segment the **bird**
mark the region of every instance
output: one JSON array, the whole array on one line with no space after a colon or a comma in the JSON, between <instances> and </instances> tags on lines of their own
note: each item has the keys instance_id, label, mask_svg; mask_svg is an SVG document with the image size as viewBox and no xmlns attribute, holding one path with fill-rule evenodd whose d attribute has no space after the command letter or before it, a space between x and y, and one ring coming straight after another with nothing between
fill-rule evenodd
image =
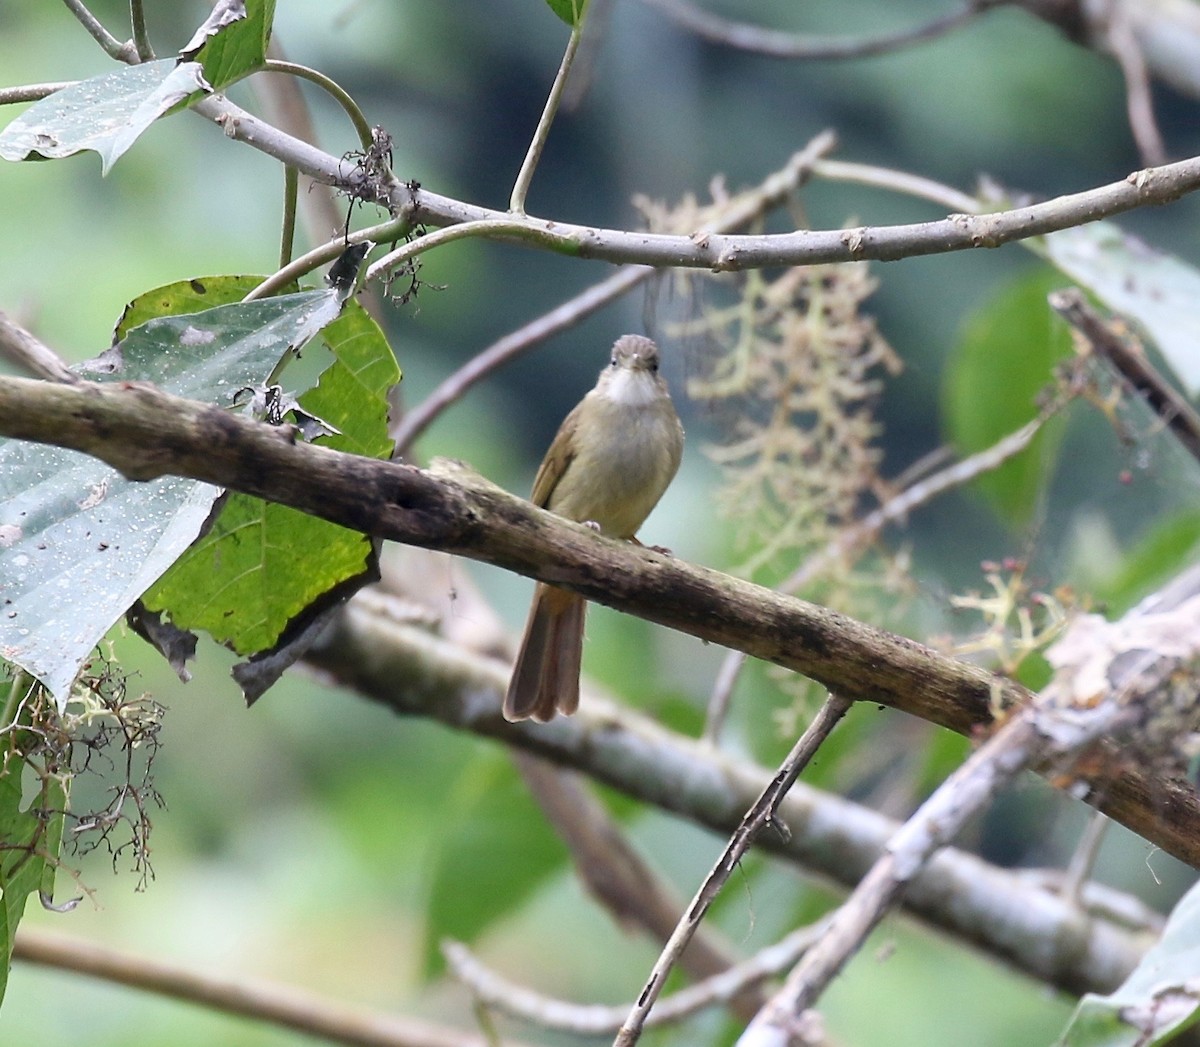
<instances>
[{"instance_id":1,"label":"bird","mask_svg":"<svg viewBox=\"0 0 1200 1047\"><path fill-rule=\"evenodd\" d=\"M564 419L535 476L531 502L569 520L595 526L604 535L636 542L636 533L675 476L683 454L684 432L660 369L660 350L652 339L630 333L615 340L609 364L601 371L595 386ZM573 592L540 582L536 586L530 611L503 705L506 720L547 722L559 713L570 716L578 707L586 599Z\"/></svg>"}]
</instances>

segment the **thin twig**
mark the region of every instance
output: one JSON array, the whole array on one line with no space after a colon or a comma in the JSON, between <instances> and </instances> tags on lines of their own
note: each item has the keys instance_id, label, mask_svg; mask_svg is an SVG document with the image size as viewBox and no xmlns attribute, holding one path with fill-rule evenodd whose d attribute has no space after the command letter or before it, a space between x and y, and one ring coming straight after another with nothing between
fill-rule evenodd
<instances>
[{"instance_id":1,"label":"thin twig","mask_svg":"<svg viewBox=\"0 0 1200 1047\"><path fill-rule=\"evenodd\" d=\"M306 80L318 86L334 99L347 115L353 125L361 146L365 150L372 146L372 133L371 128L358 104L349 93L330 77L319 71L300 64L269 57L257 71L273 73L283 73Z\"/></svg>"},{"instance_id":2,"label":"thin twig","mask_svg":"<svg viewBox=\"0 0 1200 1047\"><path fill-rule=\"evenodd\" d=\"M1040 430L1063 407L1065 400L1056 400L1033 420L988 448L925 477L890 497L885 503L843 530L822 549L811 556L778 586L779 592L799 593L835 561L853 556L872 542L887 525L904 519L914 510L952 489L962 486L981 475L994 470L1026 449ZM720 668L708 703L703 737L711 743L715 742L722 728L734 688L748 657L742 651L732 650L726 656Z\"/></svg>"},{"instance_id":3,"label":"thin twig","mask_svg":"<svg viewBox=\"0 0 1200 1047\"><path fill-rule=\"evenodd\" d=\"M939 221L902 225L832 230L804 230L781 234L684 236L599 228L500 212L436 194L406 183L391 186L388 208L417 224L440 226L469 221L509 219L519 231L507 234L496 224L496 238L587 258L630 264L737 271L768 266L804 265L840 261L887 260L999 246L1109 217L1145 206L1169 202L1200 188L1200 157L1135 172L1120 181L1022 207L985 214L958 213ZM229 138L245 142L319 180L332 185L346 185L354 166L281 132L224 99L213 96L193 106L194 110L221 125Z\"/></svg>"},{"instance_id":4,"label":"thin twig","mask_svg":"<svg viewBox=\"0 0 1200 1047\"><path fill-rule=\"evenodd\" d=\"M625 928L643 928L659 945L668 938L677 922L682 902L642 856L601 803L589 792L578 774L517 750L512 755L516 768L547 819L570 852L582 884ZM736 956L714 932L706 934L702 928L682 955L681 965L694 979L706 978L728 970L736 961ZM753 995L741 1002L745 1020L749 1020L765 1000Z\"/></svg>"},{"instance_id":5,"label":"thin twig","mask_svg":"<svg viewBox=\"0 0 1200 1047\"><path fill-rule=\"evenodd\" d=\"M1109 4L1105 9L1103 39L1121 70L1125 82L1127 115L1142 161L1150 166L1165 163L1168 155L1165 143L1155 118L1149 73L1140 41L1134 31L1130 14L1124 4Z\"/></svg>"},{"instance_id":6,"label":"thin twig","mask_svg":"<svg viewBox=\"0 0 1200 1047\"><path fill-rule=\"evenodd\" d=\"M1093 811L1090 815L1061 880L1060 889L1064 896L1083 908L1083 891L1092 872L1107 830L1111 823L1101 812Z\"/></svg>"},{"instance_id":7,"label":"thin twig","mask_svg":"<svg viewBox=\"0 0 1200 1047\"><path fill-rule=\"evenodd\" d=\"M579 1036L612 1035L618 1031L633 1004L607 1006L574 1004L544 996L506 979L487 968L462 944L449 941L442 943L442 951L453 974L466 985L480 1002L514 1017ZM646 1027L658 1026L678 1021L708 1007L724 1004L791 966L823 933L825 920L814 925L797 930L726 971L660 999L646 1019Z\"/></svg>"},{"instance_id":8,"label":"thin twig","mask_svg":"<svg viewBox=\"0 0 1200 1047\"><path fill-rule=\"evenodd\" d=\"M403 419L395 431L396 456L404 455L415 441L444 410L463 396L473 386L502 365L530 350L543 340L570 327L649 278L657 270L648 266L633 266L608 277L496 342L478 354L446 379ZM783 202L802 184L814 164L837 145L835 136L827 131L818 135L792 156L784 167L768 176L757 187L737 195L712 225L712 231L723 232L742 227Z\"/></svg>"},{"instance_id":9,"label":"thin twig","mask_svg":"<svg viewBox=\"0 0 1200 1047\"><path fill-rule=\"evenodd\" d=\"M890 840L882 855L841 907L834 913L827 933L804 955L773 999L745 1030L738 1043L747 1047L789 1042L787 1031L803 1021L807 1011L934 854L953 840L963 826L1024 768L1045 762L1051 755L1062 757L1077 751L1130 718L1128 709L1114 700L1092 710L1059 710L1043 705L1018 712L948 778Z\"/></svg>"},{"instance_id":10,"label":"thin twig","mask_svg":"<svg viewBox=\"0 0 1200 1047\"><path fill-rule=\"evenodd\" d=\"M0 88L0 105L12 104L37 101L61 90L75 85L79 81L64 81L22 85L9 88Z\"/></svg>"},{"instance_id":11,"label":"thin twig","mask_svg":"<svg viewBox=\"0 0 1200 1047\"><path fill-rule=\"evenodd\" d=\"M1064 402L1056 402L1024 426L1006 436L990 447L946 467L890 497L886 502L840 533L818 553L811 557L780 585L780 591L791 594L801 591L834 560L852 555L874 540L886 525L903 520L914 510L943 494L998 468L1027 449L1044 425L1061 410Z\"/></svg>"},{"instance_id":12,"label":"thin twig","mask_svg":"<svg viewBox=\"0 0 1200 1047\"><path fill-rule=\"evenodd\" d=\"M270 121L301 140L316 142L319 138L306 97L300 88L300 81L292 77L260 77L251 79L250 83ZM335 193L329 185L316 183L309 176L302 174L298 188L298 202L305 215L309 243L322 242L335 231L345 227ZM268 49L268 57L283 60L287 60L277 38L273 38Z\"/></svg>"},{"instance_id":13,"label":"thin twig","mask_svg":"<svg viewBox=\"0 0 1200 1047\"><path fill-rule=\"evenodd\" d=\"M668 975L714 899L754 839L765 826L773 822L779 806L801 771L853 703L835 694L831 694L793 748L767 787L748 811L723 852L700 887L655 964L639 997L614 1040L614 1047L632 1047L638 1040L647 1017L661 992Z\"/></svg>"},{"instance_id":14,"label":"thin twig","mask_svg":"<svg viewBox=\"0 0 1200 1047\"><path fill-rule=\"evenodd\" d=\"M513 214L524 215L526 197L549 134L550 128L557 113L567 81L582 35L582 24L573 27L562 59L544 108L511 192L509 209Z\"/></svg>"},{"instance_id":15,"label":"thin twig","mask_svg":"<svg viewBox=\"0 0 1200 1047\"><path fill-rule=\"evenodd\" d=\"M0 356L36 377L73 384L82 381L55 352L23 327L16 323L0 309Z\"/></svg>"},{"instance_id":16,"label":"thin twig","mask_svg":"<svg viewBox=\"0 0 1200 1047\"><path fill-rule=\"evenodd\" d=\"M1193 669L1200 649L1195 623L1200 597L1200 569L1193 566L1114 623L1095 615L1080 615L1045 653L1055 675L1031 706L1013 710L997 732L949 776L889 842L881 857L832 918L829 933L801 959L779 992L742 1035L742 1044L758 1046L786 1042L787 1032L799 1020L921 870L999 790L1025 768L1053 769L1061 778L1080 773L1085 761L1078 758L1102 737L1132 760L1143 759L1168 774L1179 770L1186 758L1179 745L1179 733L1193 728L1192 694L1181 697L1178 680ZM1189 715L1181 721L1182 701Z\"/></svg>"},{"instance_id":17,"label":"thin twig","mask_svg":"<svg viewBox=\"0 0 1200 1047\"><path fill-rule=\"evenodd\" d=\"M1091 305L1082 291L1076 288L1066 288L1051 293L1048 297L1049 304L1081 334L1092 348L1150 408L1190 454L1200 461L1200 415L1186 398L1179 394L1151 364L1139 344L1120 332Z\"/></svg>"},{"instance_id":18,"label":"thin twig","mask_svg":"<svg viewBox=\"0 0 1200 1047\"><path fill-rule=\"evenodd\" d=\"M403 219L393 219L378 225L353 231L348 236L341 233L284 266L250 291L243 300L250 301L268 297L324 264L334 261L344 252L347 246L367 241L382 242L402 236L407 228L407 222Z\"/></svg>"},{"instance_id":19,"label":"thin twig","mask_svg":"<svg viewBox=\"0 0 1200 1047\"><path fill-rule=\"evenodd\" d=\"M954 212L972 214L981 212L982 206L979 198L928 178L903 171L868 164L819 158L813 162L811 169L814 177L878 188L930 201Z\"/></svg>"},{"instance_id":20,"label":"thin twig","mask_svg":"<svg viewBox=\"0 0 1200 1047\"><path fill-rule=\"evenodd\" d=\"M747 660L747 656L742 651L730 650L725 656L717 673L706 709L704 725L701 736L702 740L715 746L718 742L726 720L734 689Z\"/></svg>"},{"instance_id":21,"label":"thin twig","mask_svg":"<svg viewBox=\"0 0 1200 1047\"><path fill-rule=\"evenodd\" d=\"M283 269L291 262L294 253L296 226L299 174L294 168L288 166L284 168L285 179L284 186L283 213L280 244L279 268Z\"/></svg>"},{"instance_id":22,"label":"thin twig","mask_svg":"<svg viewBox=\"0 0 1200 1047\"><path fill-rule=\"evenodd\" d=\"M400 421L394 433L396 457L402 457L440 414L466 394L473 386L506 363L522 355L553 335L568 329L637 286L657 271L650 266L634 266L624 268L542 315L504 336L476 355L444 380Z\"/></svg>"},{"instance_id":23,"label":"thin twig","mask_svg":"<svg viewBox=\"0 0 1200 1047\"><path fill-rule=\"evenodd\" d=\"M136 64L139 60L136 48L131 41L121 42L106 29L81 0L63 0L66 6L109 56L121 62Z\"/></svg>"},{"instance_id":24,"label":"thin twig","mask_svg":"<svg viewBox=\"0 0 1200 1047\"><path fill-rule=\"evenodd\" d=\"M370 266L366 274L367 281L383 278L393 269L406 264L423 252L460 239L476 237L512 236L522 239L526 237L540 238L540 233L525 222L506 217L498 217L452 225L427 233L385 255Z\"/></svg>"},{"instance_id":25,"label":"thin twig","mask_svg":"<svg viewBox=\"0 0 1200 1047\"><path fill-rule=\"evenodd\" d=\"M130 0L130 12L133 41L138 57L141 62L153 61L156 56L150 43L145 18L143 0Z\"/></svg>"},{"instance_id":26,"label":"thin twig","mask_svg":"<svg viewBox=\"0 0 1200 1047\"><path fill-rule=\"evenodd\" d=\"M245 977L216 977L161 960L147 959L88 942L23 926L17 935L13 953L15 959L85 975L201 1005L228 1014L239 1015L354 1047L489 1047L480 1035L412 1019L345 1005L294 988Z\"/></svg>"},{"instance_id":27,"label":"thin twig","mask_svg":"<svg viewBox=\"0 0 1200 1047\"><path fill-rule=\"evenodd\" d=\"M689 31L712 43L772 58L820 60L860 58L888 53L944 35L1007 0L970 0L958 9L914 27L872 37L825 37L774 30L729 20L700 9L687 0L642 0L645 4L658 10Z\"/></svg>"}]
</instances>

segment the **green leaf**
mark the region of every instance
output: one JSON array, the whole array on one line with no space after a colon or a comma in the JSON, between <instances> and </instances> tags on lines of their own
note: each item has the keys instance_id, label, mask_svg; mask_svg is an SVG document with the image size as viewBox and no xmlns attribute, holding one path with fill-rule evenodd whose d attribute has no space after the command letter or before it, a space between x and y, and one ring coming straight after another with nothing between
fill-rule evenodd
<instances>
[{"instance_id":1,"label":"green leaf","mask_svg":"<svg viewBox=\"0 0 1200 1047\"><path fill-rule=\"evenodd\" d=\"M191 631L203 630L244 656L270 649L297 616L327 592L367 572L374 551L370 537L286 507L235 493L230 496L211 529L144 595L143 602L151 610L168 612L174 626ZM400 379L399 370L381 329L357 303L350 303L342 317L327 328L322 336L334 359L316 386L298 399L302 407L340 432L319 442L334 449L371 457L387 457L392 450L387 431L387 391Z\"/></svg>"},{"instance_id":2,"label":"green leaf","mask_svg":"<svg viewBox=\"0 0 1200 1047\"><path fill-rule=\"evenodd\" d=\"M105 632L198 536L220 491L209 485L171 477L145 483L132 483L100 461L73 451L10 440L0 442L0 573L4 581L0 619L0 656L41 680L62 703L80 667ZM338 316L341 304L335 291L313 291L153 320L128 332L120 344L77 370L97 382L150 381L177 395L231 407L237 390L263 382L292 348L303 345ZM220 277L206 281L211 293L219 284Z\"/></svg>"},{"instance_id":3,"label":"green leaf","mask_svg":"<svg viewBox=\"0 0 1200 1047\"><path fill-rule=\"evenodd\" d=\"M588 0L546 0L547 4L556 15L569 26L576 28L581 25L586 11Z\"/></svg>"},{"instance_id":4,"label":"green leaf","mask_svg":"<svg viewBox=\"0 0 1200 1047\"><path fill-rule=\"evenodd\" d=\"M52 775L43 776L37 795L22 809L22 784L26 763L14 743L21 733L10 731L4 734L0 755L0 910L0 1001L4 997L15 936L28 896L39 889L47 899L52 897L53 879L58 860L66 809L66 786L60 777ZM19 682L10 682L10 686L19 686Z\"/></svg>"},{"instance_id":5,"label":"green leaf","mask_svg":"<svg viewBox=\"0 0 1200 1047\"><path fill-rule=\"evenodd\" d=\"M1062 284L1062 278L1044 269L1016 282L979 311L969 322L947 370L943 394L943 412L950 440L963 457L984 450L1036 417L1038 395L1051 384L1053 367L1072 352L1069 332L1045 302L1048 291ZM1029 519L1052 472L1053 460L1063 432L1060 420L1055 418L1041 431L1027 450L1000 468L977 479L975 485L1002 518L1015 527Z\"/></svg>"},{"instance_id":6,"label":"green leaf","mask_svg":"<svg viewBox=\"0 0 1200 1047\"><path fill-rule=\"evenodd\" d=\"M202 73L202 67L194 62L179 63L173 58L129 66L123 65L113 71L81 82L50 95L31 106L0 132L0 157L14 162L36 157L51 159L66 157L87 149L97 152L101 157L105 175L116 161L155 120L186 101L211 90Z\"/></svg>"},{"instance_id":7,"label":"green leaf","mask_svg":"<svg viewBox=\"0 0 1200 1047\"><path fill-rule=\"evenodd\" d=\"M1083 997L1057 1047L1154 1047L1167 1042L1182 1031L1196 1023L1200 1001L1200 885L1195 885L1178 903L1168 921L1160 940L1146 952L1141 961L1119 989L1106 996L1088 994Z\"/></svg>"},{"instance_id":8,"label":"green leaf","mask_svg":"<svg viewBox=\"0 0 1200 1047\"><path fill-rule=\"evenodd\" d=\"M1122 231L1114 222L1096 222L1054 233L1043 240L1047 259L1112 310L1141 324L1193 398L1200 393L1200 353L1195 352L1200 340L1200 271L1181 260L1159 251Z\"/></svg>"},{"instance_id":9,"label":"green leaf","mask_svg":"<svg viewBox=\"0 0 1200 1047\"><path fill-rule=\"evenodd\" d=\"M159 317L201 312L214 307L240 302L247 294L263 282L264 277L257 275L221 275L213 277L201 277L182 280L145 292L127 304L114 330L114 343L122 340L131 330ZM294 293L300 289L293 284L287 291Z\"/></svg>"},{"instance_id":10,"label":"green leaf","mask_svg":"<svg viewBox=\"0 0 1200 1047\"><path fill-rule=\"evenodd\" d=\"M467 772L457 780L454 793L447 798L446 807L455 817L446 819L431 866L429 894L424 910L429 922L426 946L426 972L431 976L443 968L439 945L443 937L472 941L497 919L514 910L557 868L562 866L566 857L563 845L552 832L506 757L489 755L487 759L474 761Z\"/></svg>"},{"instance_id":11,"label":"green leaf","mask_svg":"<svg viewBox=\"0 0 1200 1047\"><path fill-rule=\"evenodd\" d=\"M214 91L218 91L260 68L265 60L273 22L275 0L219 0L209 16L181 52L181 58L197 60L202 65L205 77Z\"/></svg>"},{"instance_id":12,"label":"green leaf","mask_svg":"<svg viewBox=\"0 0 1200 1047\"><path fill-rule=\"evenodd\" d=\"M1119 614L1130 608L1137 600L1158 588L1188 565L1195 562L1200 552L1200 510L1184 510L1166 519L1155 522L1151 529L1126 556L1114 576L1095 585L1094 597L1106 605L1110 613Z\"/></svg>"}]
</instances>

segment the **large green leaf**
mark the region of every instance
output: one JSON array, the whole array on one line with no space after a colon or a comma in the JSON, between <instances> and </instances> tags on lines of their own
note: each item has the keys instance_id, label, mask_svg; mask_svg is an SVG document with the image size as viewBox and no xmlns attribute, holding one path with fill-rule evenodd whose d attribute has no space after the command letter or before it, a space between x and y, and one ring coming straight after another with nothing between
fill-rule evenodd
<instances>
[{"instance_id":1,"label":"large green leaf","mask_svg":"<svg viewBox=\"0 0 1200 1047\"><path fill-rule=\"evenodd\" d=\"M181 52L183 58L196 60L202 65L205 77L214 90L218 91L260 68L265 59L272 28L275 0L219 0L206 20Z\"/></svg>"},{"instance_id":2,"label":"large green leaf","mask_svg":"<svg viewBox=\"0 0 1200 1047\"><path fill-rule=\"evenodd\" d=\"M1048 291L1063 284L1062 278L1045 269L1017 281L994 298L969 321L946 374L943 399L945 424L952 444L964 456L984 450L1036 417L1038 395L1052 383L1053 366L1071 353L1070 333L1045 302ZM1017 527L1027 522L1052 471L1054 454L1061 439L1061 426L1054 420L1042 430L1027 450L998 469L979 478L975 484L1003 519Z\"/></svg>"},{"instance_id":3,"label":"large green leaf","mask_svg":"<svg viewBox=\"0 0 1200 1047\"><path fill-rule=\"evenodd\" d=\"M185 630L203 630L241 654L256 654L271 647L296 617L323 595L368 571L373 555L372 541L366 536L286 507L233 493L212 527L145 596L143 601L150 610L169 612L172 624ZM371 457L386 457L392 449L387 430L387 392L399 379L399 371L382 330L357 303L350 303L342 317L324 331L323 341L333 354L333 363L322 373L319 384L299 398L300 406L338 431L320 442L334 449Z\"/></svg>"},{"instance_id":4,"label":"large green leaf","mask_svg":"<svg viewBox=\"0 0 1200 1047\"><path fill-rule=\"evenodd\" d=\"M1116 991L1106 996L1087 994L1080 1002L1057 1047L1154 1047L1168 1042L1185 1029L1195 1025L1200 1012L1200 885L1192 887L1175 908L1158 943L1148 950L1136 968Z\"/></svg>"},{"instance_id":5,"label":"large green leaf","mask_svg":"<svg viewBox=\"0 0 1200 1047\"><path fill-rule=\"evenodd\" d=\"M12 440L0 442L0 602L0 656L32 673L63 703L80 666L106 631L196 538L220 492L215 487L173 477L135 484L97 460L72 451ZM177 395L232 407L237 390L263 382L292 348L304 345L340 314L341 298L334 291L311 291L155 320L131 330L116 347L78 369L95 381L150 381ZM205 283L215 289L219 277Z\"/></svg>"},{"instance_id":6,"label":"large green leaf","mask_svg":"<svg viewBox=\"0 0 1200 1047\"><path fill-rule=\"evenodd\" d=\"M103 173L107 173L115 162L153 122L186 100L211 90L198 63L166 59L132 66L124 65L108 73L74 84L35 103L0 132L0 157L14 162L32 158L61 158L89 149L101 155Z\"/></svg>"}]
</instances>

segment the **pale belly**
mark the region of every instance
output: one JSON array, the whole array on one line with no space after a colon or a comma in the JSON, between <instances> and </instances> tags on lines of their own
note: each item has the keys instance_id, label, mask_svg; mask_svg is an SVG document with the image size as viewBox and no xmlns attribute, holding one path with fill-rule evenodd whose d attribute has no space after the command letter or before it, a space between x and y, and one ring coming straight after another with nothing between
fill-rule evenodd
<instances>
[{"instance_id":1,"label":"pale belly","mask_svg":"<svg viewBox=\"0 0 1200 1047\"><path fill-rule=\"evenodd\" d=\"M583 441L584 447L572 462L566 475L551 496L548 508L562 516L581 522L596 522L603 533L619 537L632 537L659 500L677 470L682 435L673 413L658 410L630 411L621 411L623 425L606 426L607 436L601 441Z\"/></svg>"}]
</instances>

